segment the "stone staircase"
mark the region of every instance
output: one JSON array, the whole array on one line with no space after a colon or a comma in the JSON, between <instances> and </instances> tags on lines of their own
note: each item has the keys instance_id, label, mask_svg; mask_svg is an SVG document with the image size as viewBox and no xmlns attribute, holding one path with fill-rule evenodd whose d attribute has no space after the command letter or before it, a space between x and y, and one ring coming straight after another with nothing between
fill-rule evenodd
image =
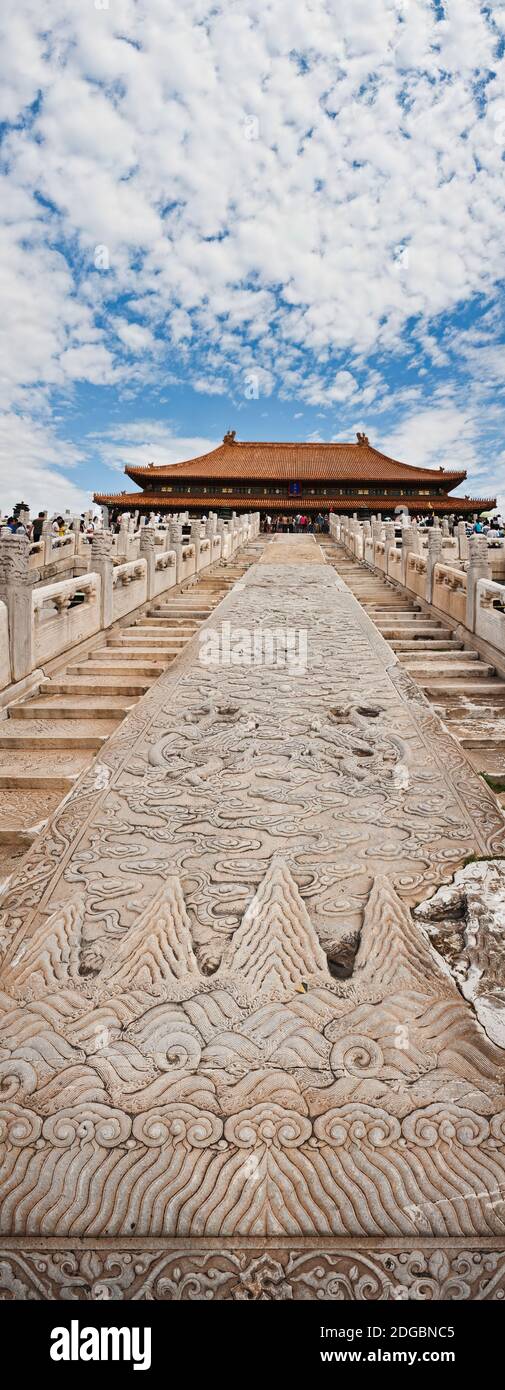
<instances>
[{"instance_id":1,"label":"stone staircase","mask_svg":"<svg viewBox=\"0 0 505 1390\"><path fill-rule=\"evenodd\" d=\"M505 777L505 682L469 643L454 635L451 627L422 608L420 603L398 591L390 581L370 571L361 563L351 558L341 546L331 542L323 546L327 558L357 598L410 674L420 686L446 725L464 748L477 771L483 774L504 801Z\"/></svg>"},{"instance_id":2,"label":"stone staircase","mask_svg":"<svg viewBox=\"0 0 505 1390\"><path fill-rule=\"evenodd\" d=\"M258 557L258 547L250 546L227 562L202 573L191 587L173 595L165 594L126 626L118 625L97 637L96 645L77 658L71 651L58 664L58 669L37 689L6 708L0 724L0 889L14 870L47 819L138 700L175 660L232 586Z\"/></svg>"}]
</instances>

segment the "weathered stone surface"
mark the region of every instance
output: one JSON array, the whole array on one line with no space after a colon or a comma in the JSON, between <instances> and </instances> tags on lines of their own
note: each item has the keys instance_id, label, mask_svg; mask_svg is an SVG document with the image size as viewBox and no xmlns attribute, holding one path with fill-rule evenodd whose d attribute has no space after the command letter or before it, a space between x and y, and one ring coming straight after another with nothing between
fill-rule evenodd
<instances>
[{"instance_id":1,"label":"weathered stone surface","mask_svg":"<svg viewBox=\"0 0 505 1390\"><path fill-rule=\"evenodd\" d=\"M317 562L292 563L287 537L229 593L206 626L216 634L228 623L233 638L219 664L202 664L195 636L178 665L153 687L101 752L110 778L99 786L89 769L54 818L5 895L0 1068L4 1087L3 1280L15 1297L88 1297L96 1285L112 1297L201 1298L412 1297L495 1297L502 1291L505 1256L505 1051L489 1040L413 908L453 877L467 856L504 854L502 812L363 611L308 538ZM246 629L306 631L307 665L295 675L287 663L240 665Z\"/></svg>"},{"instance_id":2,"label":"weathered stone surface","mask_svg":"<svg viewBox=\"0 0 505 1390\"><path fill-rule=\"evenodd\" d=\"M479 1021L491 1040L505 1048L505 860L472 863L457 872L452 883L441 887L433 896L415 909L415 917L427 926L433 941L448 962L465 998L472 1001Z\"/></svg>"}]
</instances>

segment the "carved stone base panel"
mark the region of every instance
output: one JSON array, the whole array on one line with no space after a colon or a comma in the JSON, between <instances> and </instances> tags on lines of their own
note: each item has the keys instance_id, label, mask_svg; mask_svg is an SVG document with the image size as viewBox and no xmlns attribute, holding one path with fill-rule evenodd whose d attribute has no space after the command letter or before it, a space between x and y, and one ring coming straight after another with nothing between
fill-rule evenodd
<instances>
[{"instance_id":1,"label":"carved stone base panel","mask_svg":"<svg viewBox=\"0 0 505 1390\"><path fill-rule=\"evenodd\" d=\"M490 1242L440 1243L435 1241L401 1242L292 1240L288 1244L272 1239L264 1244L253 1239L165 1243L149 1241L101 1242L48 1240L0 1243L0 1299L39 1300L269 1301L286 1300L399 1302L449 1300L499 1301L505 1299L505 1246Z\"/></svg>"},{"instance_id":2,"label":"carved stone base panel","mask_svg":"<svg viewBox=\"0 0 505 1390\"><path fill-rule=\"evenodd\" d=\"M505 1231L505 1051L499 1043L501 875L479 869L450 895L433 896L470 857L504 853L504 824L500 808L350 594L323 563L269 564L262 560L215 611L202 647L195 637L177 669L157 682L107 747L101 768L91 767L62 806L3 897L5 953L0 983L0 1234L14 1240L21 1288L38 1274L33 1236L52 1253L41 1288L101 1286L126 1278L131 1297L284 1297L392 1297L386 1258L393 1260L398 1287L458 1287L460 1297L484 1297L475 1269L487 1243L498 1288ZM456 960L450 912L465 904L465 963ZM265 659L264 632L296 635L275 661ZM258 634L263 634L260 663L242 657ZM489 908L476 914L474 900L485 880ZM436 931L437 914L448 909L447 929ZM467 1270L465 1250L479 1240Z\"/></svg>"}]
</instances>

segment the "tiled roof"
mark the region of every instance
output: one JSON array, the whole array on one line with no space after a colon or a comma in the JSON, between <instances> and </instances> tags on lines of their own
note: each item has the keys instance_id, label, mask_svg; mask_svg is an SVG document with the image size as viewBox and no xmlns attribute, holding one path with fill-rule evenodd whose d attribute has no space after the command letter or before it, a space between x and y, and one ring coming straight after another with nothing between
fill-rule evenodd
<instances>
[{"instance_id":1,"label":"tiled roof","mask_svg":"<svg viewBox=\"0 0 505 1390\"><path fill-rule=\"evenodd\" d=\"M114 494L94 494L94 501L118 509L129 509L183 511L195 508L218 511L233 509L237 511L298 512L325 512L329 510L346 512L365 510L372 512L382 511L384 515L393 513L396 507L405 506L407 501L410 513L425 513L432 509L436 512L459 513L493 509L496 505L496 498L480 499L453 497L437 498L430 506L430 499L425 496L403 497L358 496L334 497L291 497L233 494L221 495L203 494L195 495L168 493L133 492Z\"/></svg>"},{"instance_id":2,"label":"tiled roof","mask_svg":"<svg viewBox=\"0 0 505 1390\"><path fill-rule=\"evenodd\" d=\"M464 470L451 471L419 468L394 460L372 447L368 441L360 443L234 442L224 442L215 449L188 461L173 465L160 467L129 467L124 471L142 486L146 479L161 480L176 477L199 479L282 480L318 480L323 481L346 480L367 481L410 480L446 482L453 487L467 476Z\"/></svg>"}]
</instances>

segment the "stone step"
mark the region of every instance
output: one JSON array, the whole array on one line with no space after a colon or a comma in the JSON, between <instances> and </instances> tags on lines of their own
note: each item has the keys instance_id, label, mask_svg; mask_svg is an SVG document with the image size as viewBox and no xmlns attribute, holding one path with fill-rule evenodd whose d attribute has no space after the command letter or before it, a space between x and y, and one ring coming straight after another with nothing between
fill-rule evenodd
<instances>
[{"instance_id":1,"label":"stone step","mask_svg":"<svg viewBox=\"0 0 505 1390\"><path fill-rule=\"evenodd\" d=\"M378 629L386 640L397 638L401 639L405 634L412 638L416 635L420 637L427 638L433 637L435 641L442 638L448 639L451 635L451 629L433 625L431 626L425 625L414 628L405 626L403 629L399 629L397 625L393 626L388 625L382 626L377 625Z\"/></svg>"},{"instance_id":2,"label":"stone step","mask_svg":"<svg viewBox=\"0 0 505 1390\"><path fill-rule=\"evenodd\" d=\"M369 613L375 617L394 617L398 616L402 619L406 613L413 617L422 612L421 608L406 604L402 607L397 607L389 604L377 605L371 603L366 605Z\"/></svg>"},{"instance_id":3,"label":"stone step","mask_svg":"<svg viewBox=\"0 0 505 1390\"><path fill-rule=\"evenodd\" d=\"M103 675L77 676L57 681L51 680L50 691L55 694L70 695L78 695L87 693L139 697L147 690L152 682L146 679L136 678L130 674L112 677L107 668L103 668Z\"/></svg>"},{"instance_id":4,"label":"stone step","mask_svg":"<svg viewBox=\"0 0 505 1390\"><path fill-rule=\"evenodd\" d=\"M110 656L113 656L115 660L128 661L131 655L137 662L139 658L154 660L162 659L165 667L181 653L182 648L173 646L167 647L158 645L153 647L145 641L136 645L129 643L113 642L107 649Z\"/></svg>"},{"instance_id":5,"label":"stone step","mask_svg":"<svg viewBox=\"0 0 505 1390\"><path fill-rule=\"evenodd\" d=\"M0 789L23 789L28 792L42 790L57 791L61 794L57 801L72 788L79 775L78 771L74 776L65 776L40 773L35 773L28 769L24 772L13 772L3 770L0 776ZM54 767L54 757L51 761L51 766ZM27 765L30 760L26 759Z\"/></svg>"},{"instance_id":6,"label":"stone step","mask_svg":"<svg viewBox=\"0 0 505 1390\"><path fill-rule=\"evenodd\" d=\"M157 614L162 612L182 619L192 617L196 619L202 617L206 617L214 610L215 604L199 604L193 603L182 606L177 606L174 601L161 601L153 603L147 611L149 615L154 612Z\"/></svg>"},{"instance_id":7,"label":"stone step","mask_svg":"<svg viewBox=\"0 0 505 1390\"><path fill-rule=\"evenodd\" d=\"M105 744L112 729L100 734L95 730L86 733L76 732L75 728L64 731L59 729L46 732L42 732L36 723L33 728L29 727L20 728L17 721L5 721L1 724L0 743L0 749L22 749L31 753L43 749L66 749L75 750L86 749L97 751ZM12 732L6 732L10 722Z\"/></svg>"},{"instance_id":8,"label":"stone step","mask_svg":"<svg viewBox=\"0 0 505 1390\"><path fill-rule=\"evenodd\" d=\"M153 631L164 630L176 633L182 633L191 635L197 630L200 625L196 620L192 621L182 618L176 618L168 614L160 615L156 614L148 615L148 621L144 618L139 624L135 624L135 627L141 626L143 630L152 629Z\"/></svg>"},{"instance_id":9,"label":"stone step","mask_svg":"<svg viewBox=\"0 0 505 1390\"><path fill-rule=\"evenodd\" d=\"M154 648L144 642L143 646L136 647L116 645L99 649L93 653L93 660L101 665L119 662L123 668L128 661L128 669L134 669L139 662L144 667L146 659L149 663L154 662L161 673L173 659L160 648Z\"/></svg>"},{"instance_id":10,"label":"stone step","mask_svg":"<svg viewBox=\"0 0 505 1390\"><path fill-rule=\"evenodd\" d=\"M474 767L483 773L491 773L491 776L503 776L505 769L505 738L475 737L471 734L466 734L459 735L459 742L469 755Z\"/></svg>"},{"instance_id":11,"label":"stone step","mask_svg":"<svg viewBox=\"0 0 505 1390\"><path fill-rule=\"evenodd\" d=\"M442 696L461 695L466 697L477 696L481 699L485 697L502 702L505 698L505 682L497 679L479 681L468 679L463 683L458 683L449 679L445 680L430 679L426 689L426 694L431 694L438 699Z\"/></svg>"},{"instance_id":12,"label":"stone step","mask_svg":"<svg viewBox=\"0 0 505 1390\"><path fill-rule=\"evenodd\" d=\"M480 680L491 677L495 674L495 668L480 662L472 663L464 661L453 662L445 666L444 659L435 665L423 664L422 661L405 663L411 675L423 683L427 681L431 684L439 678L443 679L447 676L451 680Z\"/></svg>"},{"instance_id":13,"label":"stone step","mask_svg":"<svg viewBox=\"0 0 505 1390\"><path fill-rule=\"evenodd\" d=\"M165 651L169 647L174 651L179 649L174 638L166 635L162 635L152 632L146 633L141 631L137 632L133 629L130 629L111 634L107 639L107 647L122 646L127 646L134 650L138 647L148 647Z\"/></svg>"},{"instance_id":14,"label":"stone step","mask_svg":"<svg viewBox=\"0 0 505 1390\"><path fill-rule=\"evenodd\" d=\"M2 847L0 854L0 890L5 887L13 873L17 871L29 845L25 839L17 842L16 844L10 843Z\"/></svg>"},{"instance_id":15,"label":"stone step","mask_svg":"<svg viewBox=\"0 0 505 1390\"><path fill-rule=\"evenodd\" d=\"M61 790L65 792L88 766L92 760L92 752L88 750L72 750L61 752L56 765L51 751L33 750L28 755L26 751L13 748L11 739L8 746L9 751L4 753L1 760L1 775L7 782L20 785L33 778L43 783L54 781L62 784ZM7 721L0 725L2 730L6 727Z\"/></svg>"},{"instance_id":16,"label":"stone step","mask_svg":"<svg viewBox=\"0 0 505 1390\"><path fill-rule=\"evenodd\" d=\"M445 662L480 662L479 652L466 652L462 642L453 646L449 641L447 645L447 651L440 651L437 643L437 649L433 649L433 641L424 649L421 641L413 645L413 652L398 652L404 666L409 666L413 662L418 662L422 667L426 661L432 670L439 662L443 667Z\"/></svg>"},{"instance_id":17,"label":"stone step","mask_svg":"<svg viewBox=\"0 0 505 1390\"><path fill-rule=\"evenodd\" d=\"M453 639L432 640L424 638L422 639L398 639L393 642L395 652L403 659L407 658L411 653L416 654L422 653L424 657L433 656L433 660L438 660L441 652L448 656L453 652L457 655L464 650L464 642ZM469 652L465 654L471 657L471 653ZM474 653L476 659L478 654Z\"/></svg>"},{"instance_id":18,"label":"stone step","mask_svg":"<svg viewBox=\"0 0 505 1390\"><path fill-rule=\"evenodd\" d=\"M20 720L43 719L75 719L90 717L90 700L48 694L49 695L28 700L24 703L11 706L9 710L9 719ZM124 698L94 695L91 715L92 719L123 719L131 708L130 702Z\"/></svg>"},{"instance_id":19,"label":"stone step","mask_svg":"<svg viewBox=\"0 0 505 1390\"><path fill-rule=\"evenodd\" d=\"M159 609L151 611L146 615L149 622L159 622L168 623L177 627L185 625L195 629L210 618L215 609L212 608L205 612L196 614L192 613L185 615L176 616L168 609Z\"/></svg>"},{"instance_id":20,"label":"stone step","mask_svg":"<svg viewBox=\"0 0 505 1390\"><path fill-rule=\"evenodd\" d=\"M157 641L164 638L173 644L186 643L194 634L194 630L188 631L163 623L160 626L154 623L150 624L143 623L129 629L122 629L123 633L128 637L135 637L139 634Z\"/></svg>"},{"instance_id":21,"label":"stone step","mask_svg":"<svg viewBox=\"0 0 505 1390\"><path fill-rule=\"evenodd\" d=\"M116 675L127 678L125 674L125 662L115 656L107 660L90 660L86 663L79 664L74 667L69 667L68 672L69 677L100 675L105 679ZM161 662L134 661L132 660L127 662L128 676L139 677L140 681L145 676L147 685L153 682L146 680L150 677L157 678L165 669L165 663Z\"/></svg>"},{"instance_id":22,"label":"stone step","mask_svg":"<svg viewBox=\"0 0 505 1390\"><path fill-rule=\"evenodd\" d=\"M407 613L395 616L393 615L378 615L374 616L374 621L380 628L384 625L397 627L402 630L407 627L425 627L436 628L440 626L440 622L426 614L418 614Z\"/></svg>"},{"instance_id":23,"label":"stone step","mask_svg":"<svg viewBox=\"0 0 505 1390\"><path fill-rule=\"evenodd\" d=\"M30 832L29 841L34 838L41 826L61 801L61 795L57 791L12 789L3 791L0 806L0 843L16 842L20 835L26 836L26 832Z\"/></svg>"}]
</instances>

